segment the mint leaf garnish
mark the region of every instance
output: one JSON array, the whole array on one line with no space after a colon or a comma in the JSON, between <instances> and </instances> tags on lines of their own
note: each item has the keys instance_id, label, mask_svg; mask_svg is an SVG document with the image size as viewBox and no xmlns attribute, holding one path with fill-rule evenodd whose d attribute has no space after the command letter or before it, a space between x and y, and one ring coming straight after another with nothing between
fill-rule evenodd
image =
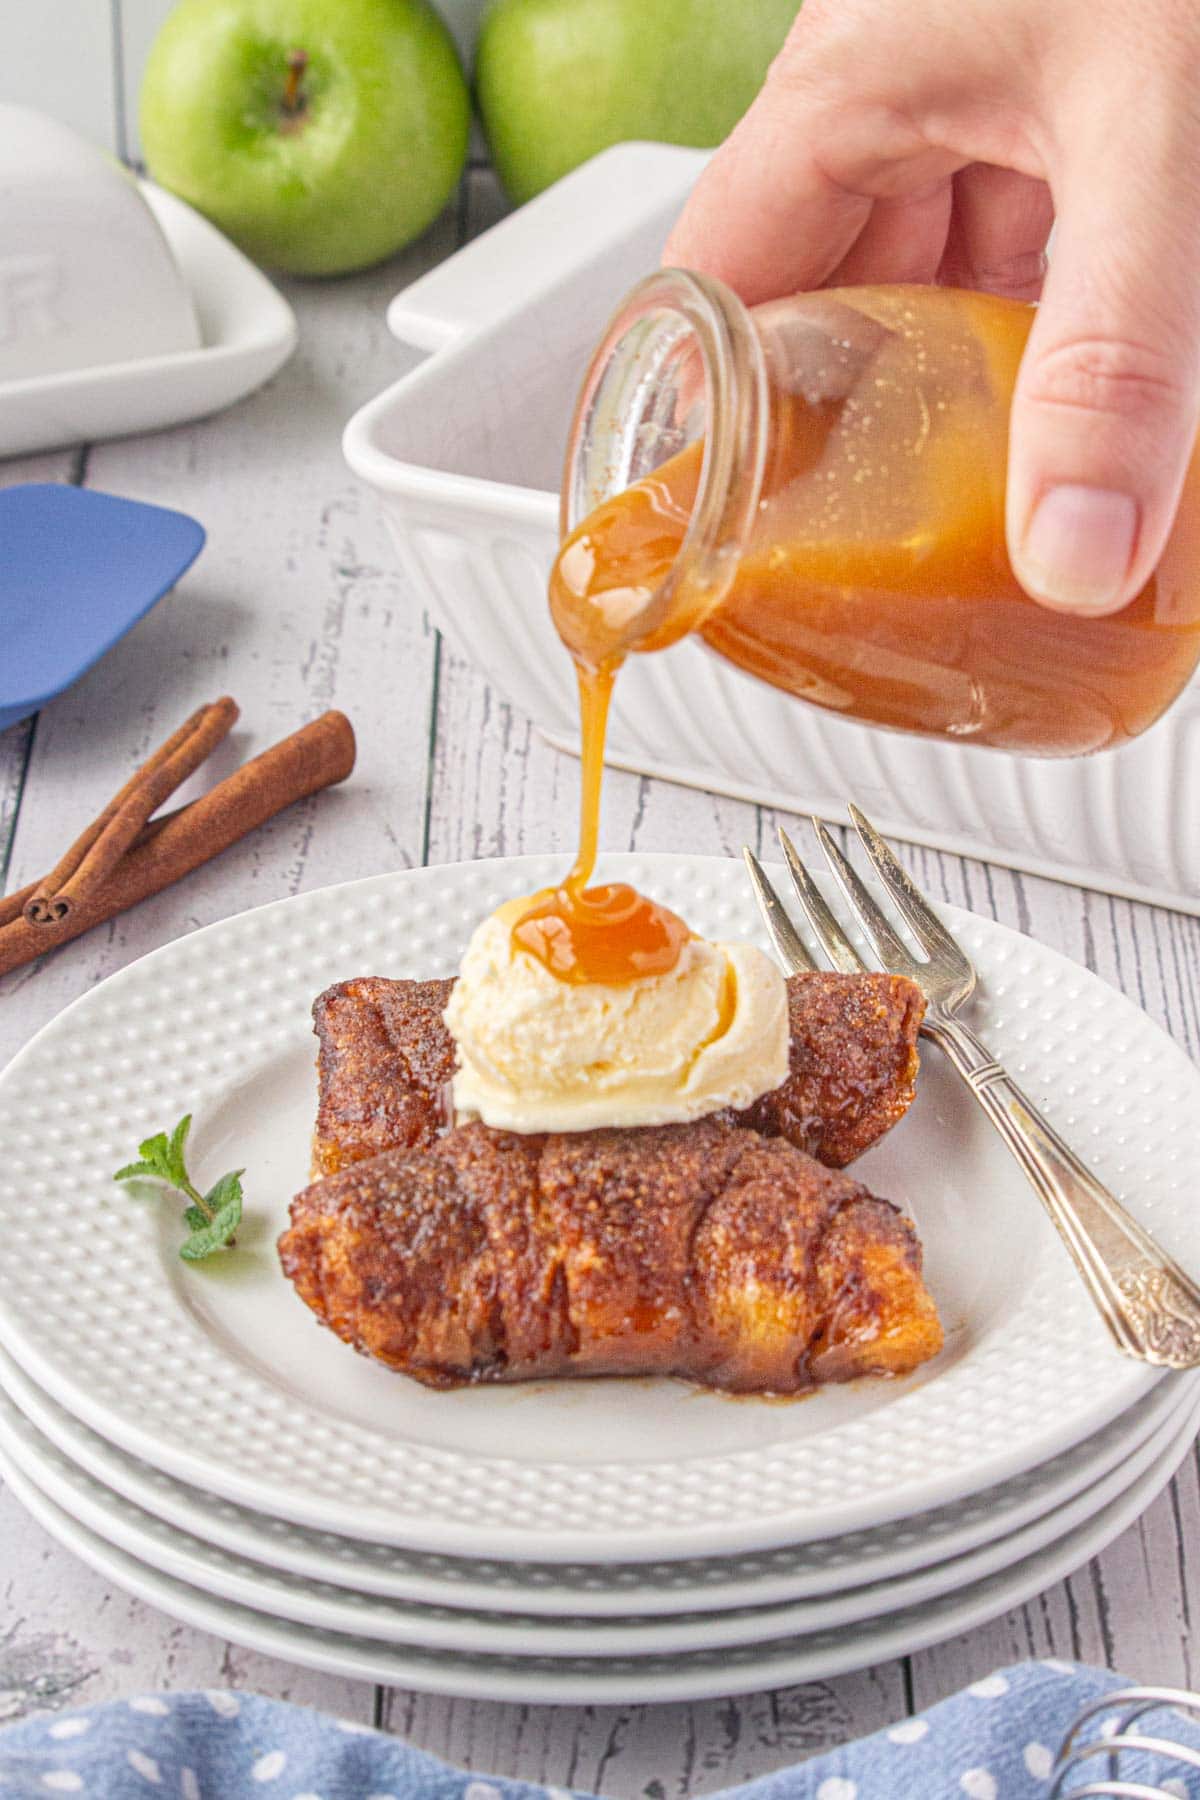
<instances>
[{"instance_id":1,"label":"mint leaf garnish","mask_svg":"<svg viewBox=\"0 0 1200 1800\"><path fill-rule=\"evenodd\" d=\"M236 1193L216 1213L210 1223L193 1232L180 1247L180 1257L187 1261L200 1261L219 1250L229 1247L242 1217L242 1200L239 1182Z\"/></svg>"},{"instance_id":2,"label":"mint leaf garnish","mask_svg":"<svg viewBox=\"0 0 1200 1800\"><path fill-rule=\"evenodd\" d=\"M139 1161L127 1164L114 1175L114 1180L126 1180L152 1178L157 1177L159 1172L155 1166L147 1161Z\"/></svg>"},{"instance_id":3,"label":"mint leaf garnish","mask_svg":"<svg viewBox=\"0 0 1200 1800\"><path fill-rule=\"evenodd\" d=\"M191 1113L181 1118L171 1135L167 1153L168 1166L172 1180L178 1186L185 1187L188 1183L185 1161L185 1147L192 1120Z\"/></svg>"},{"instance_id":4,"label":"mint leaf garnish","mask_svg":"<svg viewBox=\"0 0 1200 1800\"><path fill-rule=\"evenodd\" d=\"M189 1176L186 1164L186 1146L193 1115L185 1114L169 1135L163 1131L143 1141L139 1147L139 1160L121 1167L112 1178L117 1181L157 1179L181 1193L190 1202L182 1215L189 1234L180 1248L181 1259L196 1262L233 1245L243 1212L242 1169L221 1176L205 1196L200 1193Z\"/></svg>"}]
</instances>

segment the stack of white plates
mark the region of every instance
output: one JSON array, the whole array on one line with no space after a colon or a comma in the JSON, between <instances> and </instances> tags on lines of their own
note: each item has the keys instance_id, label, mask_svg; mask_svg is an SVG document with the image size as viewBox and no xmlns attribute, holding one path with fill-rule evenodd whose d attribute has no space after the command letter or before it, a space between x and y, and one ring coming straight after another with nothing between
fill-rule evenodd
<instances>
[{"instance_id":1,"label":"stack of white plates","mask_svg":"<svg viewBox=\"0 0 1200 1800\"><path fill-rule=\"evenodd\" d=\"M292 1194L305 1183L315 1098L309 1005L324 985L356 974L449 974L475 921L501 899L543 885L559 868L541 858L391 875L286 901L194 933L115 976L64 1013L15 1060L0 1082L0 1463L13 1489L52 1533L116 1583L181 1618L243 1644L343 1674L451 1694L572 1703L691 1698L771 1687L875 1663L969 1628L1031 1596L1105 1547L1162 1488L1192 1443L1200 1414L1198 1377L1162 1376L1117 1354L1019 1171L933 1050L927 1051L913 1113L856 1170L915 1216L948 1341L943 1355L909 1379L828 1389L795 1404L729 1399L661 1381L547 1383L432 1393L358 1357L317 1325L281 1275L273 1248ZM1099 1173L1187 1267L1200 1270L1200 1074L1143 1014L1085 971L995 923L945 910L983 976L974 1024ZM113 1185L111 1172L186 1110L195 1113L190 1159L201 1182L244 1164L248 1214L234 1251L198 1267L178 1261L178 1207ZM700 932L762 940L740 865L712 858L610 858L609 868L680 909Z\"/></svg>"}]
</instances>

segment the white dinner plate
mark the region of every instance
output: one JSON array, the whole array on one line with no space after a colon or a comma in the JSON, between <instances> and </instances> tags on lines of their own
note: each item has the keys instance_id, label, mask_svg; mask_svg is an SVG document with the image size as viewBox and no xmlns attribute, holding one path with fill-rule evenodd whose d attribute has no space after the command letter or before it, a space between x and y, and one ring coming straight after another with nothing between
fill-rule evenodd
<instances>
[{"instance_id":1,"label":"white dinner plate","mask_svg":"<svg viewBox=\"0 0 1200 1800\"><path fill-rule=\"evenodd\" d=\"M691 1700L765 1690L833 1676L895 1658L972 1629L1027 1600L1095 1556L1140 1515L1170 1479L1192 1443L1195 1427L1190 1420L1159 1460L1100 1514L1019 1564L939 1600L845 1628L759 1644L637 1658L585 1658L511 1657L389 1646L372 1639L329 1632L277 1619L213 1596L154 1570L77 1523L1 1454L0 1472L14 1494L56 1539L111 1582L178 1619L250 1649L349 1678L440 1694L531 1704L599 1705Z\"/></svg>"},{"instance_id":2,"label":"white dinner plate","mask_svg":"<svg viewBox=\"0 0 1200 1800\"><path fill-rule=\"evenodd\" d=\"M622 1564L553 1564L461 1559L404 1550L305 1529L200 1492L114 1447L56 1404L0 1350L0 1384L27 1420L73 1465L154 1518L241 1558L305 1579L396 1601L524 1616L605 1618L771 1606L880 1584L994 1545L1000 1566L1013 1534L1064 1507L1119 1466L1131 1480L1134 1456L1147 1440L1175 1427L1180 1409L1193 1400L1200 1376L1178 1376L1160 1383L1145 1401L1057 1459L946 1508L844 1536L729 1558Z\"/></svg>"},{"instance_id":3,"label":"white dinner plate","mask_svg":"<svg viewBox=\"0 0 1200 1800\"><path fill-rule=\"evenodd\" d=\"M926 1054L915 1108L855 1172L915 1214L948 1341L941 1356L902 1382L862 1381L783 1406L736 1400L662 1381L580 1381L429 1391L357 1356L318 1326L281 1276L273 1244L306 1170L315 1099L309 1007L326 983L358 974L448 975L476 921L504 898L560 876L561 858L499 860L387 875L286 900L185 936L115 975L75 1003L25 1047L0 1080L0 1340L41 1386L104 1437L183 1480L265 1513L348 1535L458 1555L592 1561L723 1555L858 1530L950 1503L1062 1453L1147 1396L1160 1374L1116 1353L1059 1240L986 1120L935 1053ZM1082 1154L1186 1266L1200 1269L1200 1073L1136 1007L1068 960L1001 926L947 907L944 916L979 965L983 987L971 1020ZM171 1200L131 1195L110 1178L143 1136L193 1111L192 1164L202 1183L244 1165L248 1212L236 1252L198 1268L178 1261L179 1214ZM603 875L629 878L712 935L763 940L740 863L711 857L606 857Z\"/></svg>"},{"instance_id":4,"label":"white dinner plate","mask_svg":"<svg viewBox=\"0 0 1200 1800\"><path fill-rule=\"evenodd\" d=\"M634 1616L601 1620L577 1615L567 1619L411 1604L319 1582L308 1582L216 1547L204 1536L177 1530L106 1488L56 1450L8 1400L0 1396L0 1452L73 1519L155 1570L272 1617L391 1644L492 1654L550 1657L636 1657L750 1644L827 1631L885 1615L962 1589L1037 1552L1103 1511L1154 1466L1188 1423L1194 1435L1200 1414L1193 1383L1167 1418L1118 1468L1049 1514L970 1553L885 1582L780 1605L650 1618Z\"/></svg>"}]
</instances>

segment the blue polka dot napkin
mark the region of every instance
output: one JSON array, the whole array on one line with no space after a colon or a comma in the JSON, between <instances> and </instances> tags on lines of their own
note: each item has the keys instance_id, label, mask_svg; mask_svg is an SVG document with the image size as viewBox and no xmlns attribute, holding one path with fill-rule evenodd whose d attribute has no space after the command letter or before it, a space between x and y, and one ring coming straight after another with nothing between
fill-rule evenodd
<instances>
[{"instance_id":1,"label":"blue polka dot napkin","mask_svg":"<svg viewBox=\"0 0 1200 1800\"><path fill-rule=\"evenodd\" d=\"M386 1735L283 1703L227 1691L152 1694L62 1715L40 1715L0 1730L0 1795L6 1800L46 1800L57 1794L96 1800L390 1800L580 1800L564 1790L459 1771ZM845 1747L725 1793L727 1800L896 1800L1045 1800L1055 1754L1080 1708L1123 1684L1108 1671L1046 1660L996 1672L928 1711ZM1159 1782L1165 1794L1200 1800L1200 1773L1144 1756L1124 1757L1121 1771L1124 1781ZM1200 1730L1178 1715L1155 1715L1158 1732L1200 1750ZM1097 1764L1083 1773L1099 1777Z\"/></svg>"}]
</instances>

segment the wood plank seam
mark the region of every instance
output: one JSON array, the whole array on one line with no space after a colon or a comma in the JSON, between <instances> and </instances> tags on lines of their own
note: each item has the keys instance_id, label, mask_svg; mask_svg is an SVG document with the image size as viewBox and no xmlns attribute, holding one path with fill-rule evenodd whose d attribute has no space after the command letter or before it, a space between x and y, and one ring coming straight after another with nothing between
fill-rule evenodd
<instances>
[{"instance_id":1,"label":"wood plank seam","mask_svg":"<svg viewBox=\"0 0 1200 1800\"><path fill-rule=\"evenodd\" d=\"M122 17L122 0L110 0L110 12L113 49L112 64L113 104L117 155L122 162L130 163L129 147L130 143L126 108L127 104L124 64L124 47Z\"/></svg>"}]
</instances>

